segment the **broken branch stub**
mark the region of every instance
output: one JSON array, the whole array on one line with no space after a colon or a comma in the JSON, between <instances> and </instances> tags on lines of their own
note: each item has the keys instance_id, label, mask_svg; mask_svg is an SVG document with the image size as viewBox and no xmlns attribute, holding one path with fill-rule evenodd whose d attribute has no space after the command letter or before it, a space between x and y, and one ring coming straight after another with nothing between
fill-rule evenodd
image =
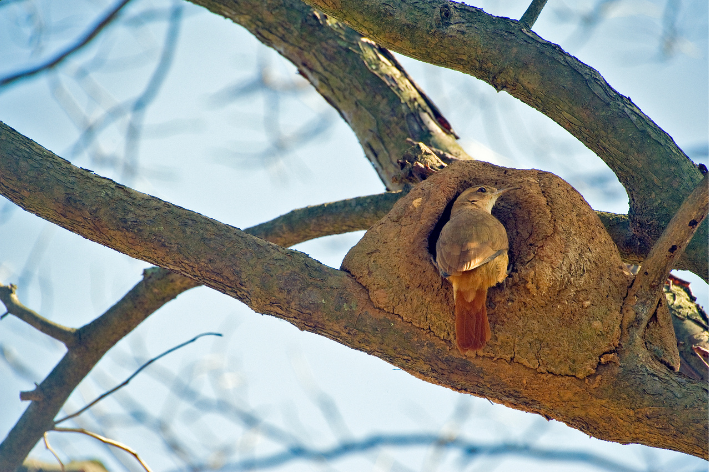
<instances>
[{"instance_id":1,"label":"broken branch stub","mask_svg":"<svg viewBox=\"0 0 709 472\"><path fill-rule=\"evenodd\" d=\"M497 187L521 187L500 198L492 212L506 227L509 237L510 273L506 281L489 291L487 304L493 337L479 356L516 362L539 371L582 378L594 373L602 355L615 350L620 337L621 307L629 281L617 249L595 213L579 193L559 177L542 171L509 169L482 162L458 162L436 173L418 185L397 203L386 217L372 227L344 259L342 268L352 274L368 291L375 305L447 341L454 351L454 321L452 288L440 276L433 262L436 239L450 212L450 204L458 194L470 186L481 184Z\"/></svg>"}]
</instances>

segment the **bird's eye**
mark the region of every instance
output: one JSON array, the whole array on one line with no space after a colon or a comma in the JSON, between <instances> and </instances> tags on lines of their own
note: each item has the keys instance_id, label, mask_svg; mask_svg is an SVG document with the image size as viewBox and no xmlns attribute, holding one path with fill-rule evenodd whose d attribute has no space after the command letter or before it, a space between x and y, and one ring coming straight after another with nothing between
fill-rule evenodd
<instances>
[{"instance_id":1,"label":"bird's eye","mask_svg":"<svg viewBox=\"0 0 709 472\"><path fill-rule=\"evenodd\" d=\"M481 187L476 191L482 193L486 193L487 191L485 187Z\"/></svg>"}]
</instances>

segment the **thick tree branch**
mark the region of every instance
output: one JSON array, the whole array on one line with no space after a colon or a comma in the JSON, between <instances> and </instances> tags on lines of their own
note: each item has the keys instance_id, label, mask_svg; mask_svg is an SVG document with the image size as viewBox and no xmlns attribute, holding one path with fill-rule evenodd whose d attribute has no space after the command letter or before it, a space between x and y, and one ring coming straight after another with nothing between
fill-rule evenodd
<instances>
[{"instance_id":1,"label":"thick tree branch","mask_svg":"<svg viewBox=\"0 0 709 472\"><path fill-rule=\"evenodd\" d=\"M48 377L29 397L42 400L31 405L0 447L0 471L9 463L19 463L39 439L73 390L107 351L153 312L183 292L200 284L196 281L162 268L153 268L146 271L144 279L106 313L78 331L70 328L60 327L32 312L33 316L23 317L25 312L15 308L18 304L9 299L6 304L13 314L17 313L41 331L58 338L73 333L81 342L77 348L82 350L80 355L75 351L69 352ZM322 236L366 229L384 216L403 193L399 192L362 197L297 210L246 230L246 232L280 245L292 245ZM11 129L0 123L0 158L8 160L17 149L9 149L7 145L17 137ZM10 297L11 290L0 290L0 300L5 301L4 292ZM0 169L0 188L7 175ZM85 348L90 350L90 355L83 354ZM37 320L45 320L37 326Z\"/></svg>"},{"instance_id":2,"label":"thick tree branch","mask_svg":"<svg viewBox=\"0 0 709 472\"><path fill-rule=\"evenodd\" d=\"M343 21L364 35L393 50L426 62L466 73L485 81L500 91L504 90L554 120L602 158L614 172L628 193L630 202L629 222L635 244L647 253L682 202L701 179L701 173L669 136L628 99L613 89L598 72L562 50L559 46L544 40L515 21L486 14L482 10L459 3L435 0L391 3L384 0L305 0L309 4ZM706 221L698 231L698 236L686 250L687 268L707 280L707 225Z\"/></svg>"},{"instance_id":3,"label":"thick tree branch","mask_svg":"<svg viewBox=\"0 0 709 472\"><path fill-rule=\"evenodd\" d=\"M273 48L295 65L301 73L340 114L356 135L366 155L388 189L402 189L401 185L391 181L399 169L397 162L408 147L407 138L420 141L464 159L471 159L456 142L457 137L448 122L435 105L418 86L390 52L336 20L314 10L299 0L190 0L245 27L263 43Z\"/></svg>"},{"instance_id":4,"label":"thick tree branch","mask_svg":"<svg viewBox=\"0 0 709 472\"><path fill-rule=\"evenodd\" d=\"M286 250L205 217L138 192L74 166L5 127L0 142L0 193L33 213L92 240L122 252L167 267L240 300L258 312L283 318L301 329L313 332L383 359L427 381L488 398L504 404L554 418L600 438L623 442L638 442L706 457L706 390L703 384L677 380L673 373L651 363L634 363L622 352L620 365L611 361L598 366L596 374L585 379L562 375L544 374L516 362L483 358L464 358L446 341L374 306L367 291L344 272L331 269L298 252ZM66 371L72 361L65 357L39 388L65 400L76 380L64 376L83 375L87 372ZM30 425L23 424L40 408L48 408L48 402L32 402L15 429L50 429L53 416L49 415ZM122 325L116 334L109 328L110 339L96 340L96 349L124 335ZM0 448L0 458L10 443L22 445L12 432ZM111 323L99 320L81 329L87 333ZM82 355L91 366L100 358L88 348ZM138 307L124 316L144 316ZM397 205L404 209L414 200L409 193L406 204Z\"/></svg>"},{"instance_id":5,"label":"thick tree branch","mask_svg":"<svg viewBox=\"0 0 709 472\"><path fill-rule=\"evenodd\" d=\"M74 329L65 327L45 318L22 304L17 297L16 292L16 286L12 285L6 286L0 284L0 300L5 306L8 313L13 315L30 325L39 331L63 343L68 347L72 346L76 339L76 330Z\"/></svg>"}]
</instances>

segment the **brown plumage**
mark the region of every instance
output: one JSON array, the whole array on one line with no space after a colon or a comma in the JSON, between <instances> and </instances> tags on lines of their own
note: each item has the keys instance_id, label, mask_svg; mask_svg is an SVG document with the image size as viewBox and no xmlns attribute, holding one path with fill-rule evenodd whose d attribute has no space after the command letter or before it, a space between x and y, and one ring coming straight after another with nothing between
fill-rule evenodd
<instances>
[{"instance_id":1,"label":"brown plumage","mask_svg":"<svg viewBox=\"0 0 709 472\"><path fill-rule=\"evenodd\" d=\"M456 345L461 352L481 350L489 340L491 335L486 308L487 289L505 280L507 275L508 255L508 240L505 228L491 213L492 208L499 196L514 188L498 189L488 186L475 186L466 190L457 198L452 207L450 220L444 225L436 245L436 262L440 272L453 285L455 304L456 330Z\"/></svg>"}]
</instances>

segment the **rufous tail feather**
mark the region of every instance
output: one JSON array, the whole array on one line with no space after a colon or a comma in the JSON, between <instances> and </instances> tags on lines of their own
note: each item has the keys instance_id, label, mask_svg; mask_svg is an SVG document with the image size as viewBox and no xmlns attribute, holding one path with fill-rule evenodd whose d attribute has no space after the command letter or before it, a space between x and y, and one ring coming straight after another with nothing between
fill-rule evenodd
<instances>
[{"instance_id":1,"label":"rufous tail feather","mask_svg":"<svg viewBox=\"0 0 709 472\"><path fill-rule=\"evenodd\" d=\"M481 350L491 338L491 332L488 320L486 308L487 288L479 288L474 290L474 295L470 301L467 300L463 291L457 291L455 298L456 340L458 349L463 353L467 351L474 351Z\"/></svg>"}]
</instances>

